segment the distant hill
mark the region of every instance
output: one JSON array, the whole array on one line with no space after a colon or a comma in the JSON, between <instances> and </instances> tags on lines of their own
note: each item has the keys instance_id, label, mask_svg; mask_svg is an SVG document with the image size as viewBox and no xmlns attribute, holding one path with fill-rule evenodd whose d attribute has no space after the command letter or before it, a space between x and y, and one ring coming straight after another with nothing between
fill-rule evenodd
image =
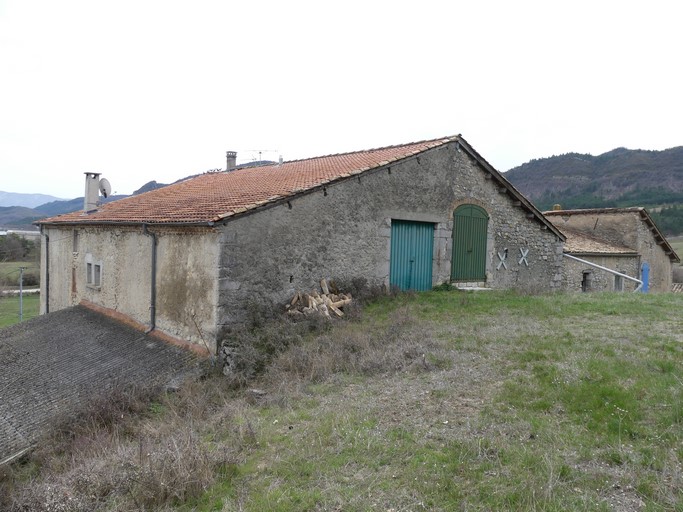
<instances>
[{"instance_id":1,"label":"distant hill","mask_svg":"<svg viewBox=\"0 0 683 512\"><path fill-rule=\"evenodd\" d=\"M43 204L35 208L29 208L13 206L9 207L0 207L0 227L15 229L32 230L37 228L32 223L37 220L79 210L83 208L83 203L84 197L67 200L58 200ZM115 195L105 199L101 198L101 202L109 202L126 197L126 195Z\"/></svg>"},{"instance_id":2,"label":"distant hill","mask_svg":"<svg viewBox=\"0 0 683 512\"><path fill-rule=\"evenodd\" d=\"M20 206L11 206L7 207L0 207L0 227L4 228L25 229L35 229L35 227L30 224L36 219L34 210L33 209Z\"/></svg>"},{"instance_id":3,"label":"distant hill","mask_svg":"<svg viewBox=\"0 0 683 512\"><path fill-rule=\"evenodd\" d=\"M47 202L59 200L59 198L49 195L39 194L16 193L0 191L0 207L8 207L17 206L29 208L33 208Z\"/></svg>"},{"instance_id":4,"label":"distant hill","mask_svg":"<svg viewBox=\"0 0 683 512\"><path fill-rule=\"evenodd\" d=\"M547 209L558 202L565 208L599 207L604 206L657 206L667 203L683 203L683 146L661 151L633 150L618 148L598 156L574 153L533 160L506 172L505 177L541 209Z\"/></svg>"},{"instance_id":5,"label":"distant hill","mask_svg":"<svg viewBox=\"0 0 683 512\"><path fill-rule=\"evenodd\" d=\"M33 209L40 218L50 217L79 210L83 208L84 197L79 197L71 200L55 201L41 205ZM106 203L127 197L127 195L115 195L105 198L100 197L99 199L102 203Z\"/></svg>"},{"instance_id":6,"label":"distant hill","mask_svg":"<svg viewBox=\"0 0 683 512\"><path fill-rule=\"evenodd\" d=\"M505 177L541 210L551 209L554 204L560 204L563 209L580 208L642 206L649 208L659 226L668 234L683 234L683 146L660 151L634 150L618 148L598 156L574 153L532 160L505 173Z\"/></svg>"}]
</instances>

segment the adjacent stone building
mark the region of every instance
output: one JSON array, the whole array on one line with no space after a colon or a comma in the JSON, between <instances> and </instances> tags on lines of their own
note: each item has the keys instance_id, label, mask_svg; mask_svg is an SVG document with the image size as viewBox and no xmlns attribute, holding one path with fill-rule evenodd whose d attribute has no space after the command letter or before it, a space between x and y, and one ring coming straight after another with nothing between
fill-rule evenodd
<instances>
[{"instance_id":1,"label":"adjacent stone building","mask_svg":"<svg viewBox=\"0 0 683 512\"><path fill-rule=\"evenodd\" d=\"M562 253L565 236L460 136L222 172L211 172L143 194L41 221L43 252L41 303L43 313L85 302L115 311L149 327L215 350L222 328L244 321L249 307L281 307L298 290L310 290L324 277L342 282L360 278L377 287L424 290L445 282L500 288L552 291L562 288Z\"/></svg>"},{"instance_id":2,"label":"adjacent stone building","mask_svg":"<svg viewBox=\"0 0 683 512\"><path fill-rule=\"evenodd\" d=\"M563 273L564 288L569 291L633 291L639 285L634 281L585 263L589 262L643 281L643 291L667 292L672 290L673 265L681 261L646 210L639 207L627 208L610 208L548 211L544 213L551 222L566 235L565 253L581 260L565 258Z\"/></svg>"}]
</instances>

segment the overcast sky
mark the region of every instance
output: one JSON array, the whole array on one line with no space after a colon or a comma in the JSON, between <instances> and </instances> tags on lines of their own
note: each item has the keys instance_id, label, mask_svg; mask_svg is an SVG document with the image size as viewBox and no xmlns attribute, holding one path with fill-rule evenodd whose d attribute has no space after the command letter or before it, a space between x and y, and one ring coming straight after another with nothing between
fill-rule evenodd
<instances>
[{"instance_id":1,"label":"overcast sky","mask_svg":"<svg viewBox=\"0 0 683 512\"><path fill-rule=\"evenodd\" d=\"M599 154L621 146L633 149L662 149L683 145L683 34L680 1L428 1L304 1L41 0L0 0L0 191L44 193L64 198L83 196L84 171L99 172L110 181L115 192L129 194L150 180L170 182L190 174L225 167L225 150L238 150L238 163L259 158L288 160L417 141L461 133L497 170L505 171L529 160L569 152Z\"/></svg>"}]
</instances>

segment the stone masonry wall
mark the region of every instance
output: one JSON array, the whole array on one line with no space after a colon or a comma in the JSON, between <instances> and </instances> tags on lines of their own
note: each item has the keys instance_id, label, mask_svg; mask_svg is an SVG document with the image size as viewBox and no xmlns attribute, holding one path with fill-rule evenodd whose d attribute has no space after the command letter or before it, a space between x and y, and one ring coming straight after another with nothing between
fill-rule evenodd
<instances>
[{"instance_id":1,"label":"stone masonry wall","mask_svg":"<svg viewBox=\"0 0 683 512\"><path fill-rule=\"evenodd\" d=\"M641 261L648 262L650 266L649 279L649 290L655 292L669 292L672 290L673 276L673 264L661 246L657 244L652 232L646 222L642 221L637 226L638 251L641 255Z\"/></svg>"},{"instance_id":2,"label":"stone masonry wall","mask_svg":"<svg viewBox=\"0 0 683 512\"><path fill-rule=\"evenodd\" d=\"M564 288L570 292L581 292L584 272L590 272L590 291L594 292L603 291L615 291L615 275L610 273L571 259L565 258L563 269L563 278ZM630 276L639 279L639 258L635 256L587 256L577 255L577 257ZM633 281L623 279L623 292L633 292L638 284Z\"/></svg>"},{"instance_id":3,"label":"stone masonry wall","mask_svg":"<svg viewBox=\"0 0 683 512\"><path fill-rule=\"evenodd\" d=\"M482 206L489 213L487 272L487 285L494 288L521 288L538 291L556 290L561 287L562 241L536 219L530 219L513 197L503 191L465 151L459 151L456 144L448 144L394 164L356 176L302 195L282 204L228 221L222 228L219 277L219 325L227 325L245 320L247 307L282 305L298 290L308 291L316 287L321 278L350 279L360 277L367 279L370 285L389 286L391 219L429 222L434 224L433 285L450 280L453 211L459 204L472 203ZM506 248L508 255L505 266L497 267ZM519 250L528 251L525 259Z\"/></svg>"}]
</instances>

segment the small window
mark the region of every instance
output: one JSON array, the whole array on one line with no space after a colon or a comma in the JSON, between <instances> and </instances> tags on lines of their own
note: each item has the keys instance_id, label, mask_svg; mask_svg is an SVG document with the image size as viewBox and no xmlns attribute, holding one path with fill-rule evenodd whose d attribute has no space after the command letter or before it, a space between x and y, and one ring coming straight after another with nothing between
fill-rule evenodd
<instances>
[{"instance_id":1,"label":"small window","mask_svg":"<svg viewBox=\"0 0 683 512\"><path fill-rule=\"evenodd\" d=\"M582 292L590 292L592 289L592 272L590 271L584 271L582 280L581 284L581 288Z\"/></svg>"},{"instance_id":2,"label":"small window","mask_svg":"<svg viewBox=\"0 0 683 512\"><path fill-rule=\"evenodd\" d=\"M101 286L101 265L97 264L93 264L93 285L97 287Z\"/></svg>"},{"instance_id":3,"label":"small window","mask_svg":"<svg viewBox=\"0 0 683 512\"><path fill-rule=\"evenodd\" d=\"M615 274L614 279L614 291L617 292L623 292L624 290L624 284L623 277Z\"/></svg>"},{"instance_id":4,"label":"small window","mask_svg":"<svg viewBox=\"0 0 683 512\"><path fill-rule=\"evenodd\" d=\"M95 288L99 289L101 287L102 273L102 263L93 261L92 254L86 254L86 283L88 287Z\"/></svg>"}]
</instances>

